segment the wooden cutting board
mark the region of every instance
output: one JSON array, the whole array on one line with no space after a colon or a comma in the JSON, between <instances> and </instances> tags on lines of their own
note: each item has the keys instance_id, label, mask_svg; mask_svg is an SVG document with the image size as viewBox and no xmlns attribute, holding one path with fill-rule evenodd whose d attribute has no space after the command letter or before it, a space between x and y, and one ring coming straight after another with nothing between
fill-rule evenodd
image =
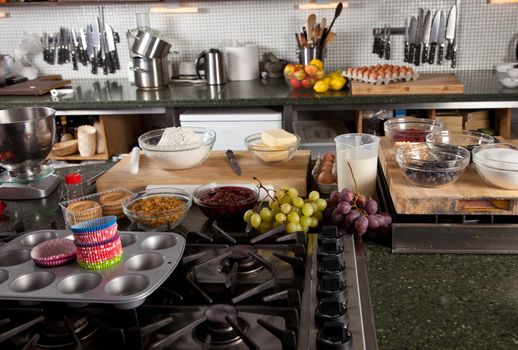
<instances>
[{"instance_id":1,"label":"wooden cutting board","mask_svg":"<svg viewBox=\"0 0 518 350\"><path fill-rule=\"evenodd\" d=\"M67 86L71 84L71 80L62 80L61 75L54 75L50 76L45 76L38 78L34 80L29 80L24 82L1 88L0 89L0 95L9 96L36 96L48 94L51 90Z\"/></svg>"},{"instance_id":2,"label":"wooden cutting board","mask_svg":"<svg viewBox=\"0 0 518 350\"><path fill-rule=\"evenodd\" d=\"M374 85L356 81L352 81L351 86L352 95L402 95L407 94L411 95L422 94L460 94L464 93L464 84L460 82L454 74L442 73L433 73L427 74L425 73L420 75L418 79L414 81L404 82L402 81L390 83L386 85Z\"/></svg>"},{"instance_id":3,"label":"wooden cutting board","mask_svg":"<svg viewBox=\"0 0 518 350\"><path fill-rule=\"evenodd\" d=\"M454 183L443 187L435 188L428 188L416 186L403 175L395 159L395 152L390 141L386 138L381 138L379 159L395 209L398 214L483 214L518 215L518 191L500 189L487 184L478 174L474 164L470 164L460 179Z\"/></svg>"},{"instance_id":4,"label":"wooden cutting board","mask_svg":"<svg viewBox=\"0 0 518 350\"><path fill-rule=\"evenodd\" d=\"M207 160L198 167L182 170L164 170L159 167L143 154L140 155L140 167L138 175L132 175L129 171L130 156L126 156L117 164L96 180L98 192L118 187L122 187L132 191L143 191L147 185L202 185L207 183L231 180L235 181L252 182L255 175L264 185L273 185L276 189L285 184L296 188L301 196L305 196L307 191L307 179L310 156L310 150L298 150L290 161L278 165L267 166L257 161L249 151L234 151L235 156L242 170L242 175L238 176L233 172L224 151L212 151Z\"/></svg>"}]
</instances>

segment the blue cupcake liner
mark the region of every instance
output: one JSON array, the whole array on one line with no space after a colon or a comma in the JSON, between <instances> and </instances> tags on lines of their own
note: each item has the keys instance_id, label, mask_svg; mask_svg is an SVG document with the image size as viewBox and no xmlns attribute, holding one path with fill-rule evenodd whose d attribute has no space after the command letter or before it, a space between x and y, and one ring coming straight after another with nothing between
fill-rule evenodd
<instances>
[{"instance_id":1,"label":"blue cupcake liner","mask_svg":"<svg viewBox=\"0 0 518 350\"><path fill-rule=\"evenodd\" d=\"M73 233L80 234L91 233L97 231L105 229L117 223L117 217L112 215L110 216L106 216L81 222L72 226L71 229Z\"/></svg>"},{"instance_id":2,"label":"blue cupcake liner","mask_svg":"<svg viewBox=\"0 0 518 350\"><path fill-rule=\"evenodd\" d=\"M86 248L102 246L102 245L111 243L117 240L118 239L120 239L120 237L119 233L116 233L112 238L102 241L97 242L83 243L76 240L74 240L74 245L75 243L76 247L82 248Z\"/></svg>"}]
</instances>

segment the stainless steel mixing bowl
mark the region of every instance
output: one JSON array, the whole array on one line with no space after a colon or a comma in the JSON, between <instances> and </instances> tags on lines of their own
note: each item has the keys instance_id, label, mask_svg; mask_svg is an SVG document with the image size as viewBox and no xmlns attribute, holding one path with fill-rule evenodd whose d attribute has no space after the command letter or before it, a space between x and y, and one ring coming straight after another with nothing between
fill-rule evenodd
<instances>
[{"instance_id":1,"label":"stainless steel mixing bowl","mask_svg":"<svg viewBox=\"0 0 518 350\"><path fill-rule=\"evenodd\" d=\"M52 149L55 135L55 110L47 107L26 107L0 110L0 166L6 168L10 176L19 178L28 179L35 177L40 171L40 166Z\"/></svg>"}]
</instances>

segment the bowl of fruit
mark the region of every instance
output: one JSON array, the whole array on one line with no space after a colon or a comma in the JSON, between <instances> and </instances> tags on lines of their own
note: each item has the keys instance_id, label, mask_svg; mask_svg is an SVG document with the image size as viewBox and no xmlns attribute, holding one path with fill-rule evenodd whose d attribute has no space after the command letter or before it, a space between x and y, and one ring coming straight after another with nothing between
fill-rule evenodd
<instances>
[{"instance_id":1,"label":"bowl of fruit","mask_svg":"<svg viewBox=\"0 0 518 350\"><path fill-rule=\"evenodd\" d=\"M466 149L462 147L448 144L430 143L415 143L396 148L396 160L401 170L407 179L418 186L427 187L441 187L452 183L458 180L462 175L470 162L470 152Z\"/></svg>"},{"instance_id":2,"label":"bowl of fruit","mask_svg":"<svg viewBox=\"0 0 518 350\"><path fill-rule=\"evenodd\" d=\"M217 183L215 182L200 186L193 191L193 200L200 209L204 215L211 219L225 220L229 220L242 217L245 212L255 206L259 197L259 189L254 183L233 182Z\"/></svg>"},{"instance_id":3,"label":"bowl of fruit","mask_svg":"<svg viewBox=\"0 0 518 350\"><path fill-rule=\"evenodd\" d=\"M312 89L314 85L318 80L322 79L325 75L323 63L321 60L313 59L308 65L296 64L289 64L285 66L284 72L284 76L286 81L291 88L296 90L307 89L307 90Z\"/></svg>"},{"instance_id":4,"label":"bowl of fruit","mask_svg":"<svg viewBox=\"0 0 518 350\"><path fill-rule=\"evenodd\" d=\"M429 119L423 118L406 117L404 118L394 118L387 120L384 124L384 128L385 136L389 138L393 142L397 144L403 142L425 142L427 135L431 134L438 135L442 130L442 123Z\"/></svg>"}]
</instances>

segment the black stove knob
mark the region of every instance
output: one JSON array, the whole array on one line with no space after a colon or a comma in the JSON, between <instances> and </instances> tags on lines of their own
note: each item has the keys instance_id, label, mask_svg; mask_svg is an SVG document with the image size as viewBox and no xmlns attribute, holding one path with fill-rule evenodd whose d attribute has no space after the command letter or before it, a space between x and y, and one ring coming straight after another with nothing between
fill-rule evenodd
<instances>
[{"instance_id":1,"label":"black stove knob","mask_svg":"<svg viewBox=\"0 0 518 350\"><path fill-rule=\"evenodd\" d=\"M323 257L321 261L318 263L317 270L317 278L320 279L325 275L329 275L336 274L343 276L345 279L345 264L339 255L329 255Z\"/></svg>"},{"instance_id":2,"label":"black stove knob","mask_svg":"<svg viewBox=\"0 0 518 350\"><path fill-rule=\"evenodd\" d=\"M346 282L338 275L324 275L318 282L316 293L318 300L329 297L333 297L340 301L345 302L347 301L346 292Z\"/></svg>"},{"instance_id":3,"label":"black stove knob","mask_svg":"<svg viewBox=\"0 0 518 350\"><path fill-rule=\"evenodd\" d=\"M317 243L320 248L321 245L323 240L336 240L342 237L342 235L338 229L337 226L324 226L321 232L318 236Z\"/></svg>"},{"instance_id":4,"label":"black stove knob","mask_svg":"<svg viewBox=\"0 0 518 350\"><path fill-rule=\"evenodd\" d=\"M321 330L317 333L316 340L316 346L317 350L353 350L352 341L352 334L344 323L331 321L324 324Z\"/></svg>"},{"instance_id":5,"label":"black stove knob","mask_svg":"<svg viewBox=\"0 0 518 350\"><path fill-rule=\"evenodd\" d=\"M348 309L345 302L340 301L333 297L329 298L323 298L319 303L315 311L315 321L316 325L320 328L327 322L332 321L337 322L341 322L348 325Z\"/></svg>"},{"instance_id":6,"label":"black stove knob","mask_svg":"<svg viewBox=\"0 0 518 350\"><path fill-rule=\"evenodd\" d=\"M322 261L322 260L325 256L342 254L343 250L343 246L341 245L339 240L331 240L325 239L327 240L322 240L322 245L318 248L317 253L317 261Z\"/></svg>"}]
</instances>

